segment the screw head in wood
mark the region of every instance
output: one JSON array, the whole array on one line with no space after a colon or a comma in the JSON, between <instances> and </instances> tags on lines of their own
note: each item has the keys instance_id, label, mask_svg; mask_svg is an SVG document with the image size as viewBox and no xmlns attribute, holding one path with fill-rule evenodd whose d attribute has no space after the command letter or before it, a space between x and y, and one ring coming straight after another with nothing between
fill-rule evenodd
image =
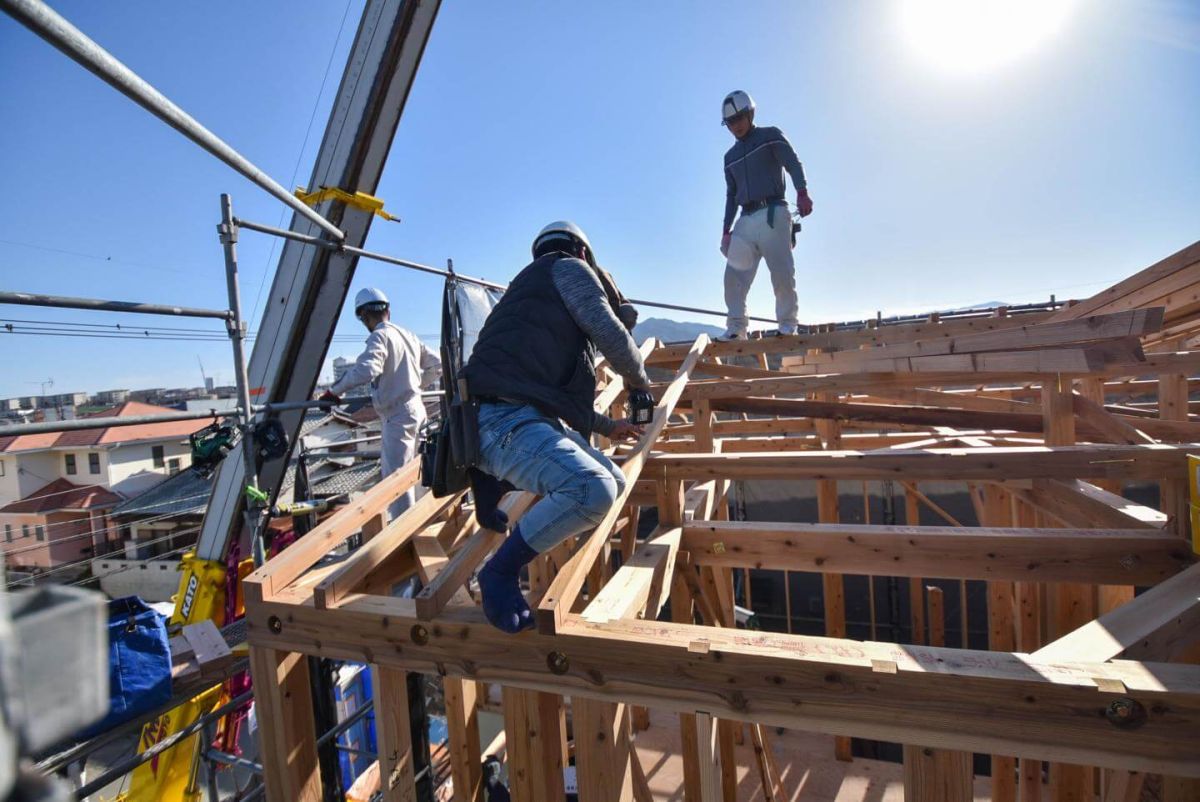
<instances>
[{"instance_id":1,"label":"screw head in wood","mask_svg":"<svg viewBox=\"0 0 1200 802\"><path fill-rule=\"evenodd\" d=\"M417 624L412 627L411 634L411 640L418 645L426 645L429 640L429 632L423 625Z\"/></svg>"},{"instance_id":2,"label":"screw head in wood","mask_svg":"<svg viewBox=\"0 0 1200 802\"><path fill-rule=\"evenodd\" d=\"M282 621L276 616L273 615L269 617L267 624L270 632L277 635L282 632Z\"/></svg>"},{"instance_id":3,"label":"screw head in wood","mask_svg":"<svg viewBox=\"0 0 1200 802\"><path fill-rule=\"evenodd\" d=\"M553 651L547 657L547 665L550 671L557 675L565 674L569 669L569 660L566 655L561 652Z\"/></svg>"},{"instance_id":4,"label":"screw head in wood","mask_svg":"<svg viewBox=\"0 0 1200 802\"><path fill-rule=\"evenodd\" d=\"M1141 726L1146 721L1146 712L1144 707L1136 700L1126 697L1121 697L1110 702L1105 711L1106 718L1115 726L1128 729Z\"/></svg>"}]
</instances>

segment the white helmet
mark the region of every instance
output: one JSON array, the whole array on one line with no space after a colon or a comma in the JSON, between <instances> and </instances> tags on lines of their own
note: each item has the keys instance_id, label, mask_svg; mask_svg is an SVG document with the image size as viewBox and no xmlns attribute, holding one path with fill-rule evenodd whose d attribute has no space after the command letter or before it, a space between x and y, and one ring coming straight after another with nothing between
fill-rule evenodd
<instances>
[{"instance_id":1,"label":"white helmet","mask_svg":"<svg viewBox=\"0 0 1200 802\"><path fill-rule=\"evenodd\" d=\"M388 308L389 302L385 294L380 290L376 288L364 288L358 292L355 298L355 315L361 317L365 311L377 312L382 311Z\"/></svg>"},{"instance_id":2,"label":"white helmet","mask_svg":"<svg viewBox=\"0 0 1200 802\"><path fill-rule=\"evenodd\" d=\"M539 247L546 242L556 239L563 239L573 241L585 247L587 261L594 266L595 262L592 246L583 230L575 224L569 221L562 220L553 222L543 227L532 243L531 250L535 257Z\"/></svg>"},{"instance_id":3,"label":"white helmet","mask_svg":"<svg viewBox=\"0 0 1200 802\"><path fill-rule=\"evenodd\" d=\"M724 99L722 105L722 120L723 124L727 123L731 118L746 112L753 112L756 107L753 99L747 92L740 90L735 90L727 95Z\"/></svg>"}]
</instances>

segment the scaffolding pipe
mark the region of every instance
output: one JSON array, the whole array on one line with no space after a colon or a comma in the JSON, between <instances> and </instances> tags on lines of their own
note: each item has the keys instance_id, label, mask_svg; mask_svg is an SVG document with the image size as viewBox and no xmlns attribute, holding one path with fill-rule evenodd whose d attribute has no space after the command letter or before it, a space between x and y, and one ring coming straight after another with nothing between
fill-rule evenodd
<instances>
[{"instance_id":1,"label":"scaffolding pipe","mask_svg":"<svg viewBox=\"0 0 1200 802\"><path fill-rule=\"evenodd\" d=\"M0 304L6 304L116 312L219 319L228 321L233 316L231 311L120 301L44 295L29 293L0 291Z\"/></svg>"},{"instance_id":2,"label":"scaffolding pipe","mask_svg":"<svg viewBox=\"0 0 1200 802\"><path fill-rule=\"evenodd\" d=\"M140 77L98 44L40 0L0 0L0 8L26 27L205 150L290 207L297 213L339 241L346 237L340 229L300 201L295 196Z\"/></svg>"},{"instance_id":3,"label":"scaffolding pipe","mask_svg":"<svg viewBox=\"0 0 1200 802\"><path fill-rule=\"evenodd\" d=\"M124 776L139 766L197 733L211 721L217 720L253 699L253 691L247 691L213 711L199 718L191 724L174 734L165 738L144 751L116 763L110 769L79 788L75 792L75 799L81 800L104 787L114 780Z\"/></svg>"},{"instance_id":4,"label":"scaffolding pipe","mask_svg":"<svg viewBox=\"0 0 1200 802\"><path fill-rule=\"evenodd\" d=\"M505 285L429 266L350 246L341 247L320 238L236 218L235 223L245 229L293 240L325 249L340 250L366 258L444 277L453 277L460 281L502 291L508 289ZM628 299L630 303L637 305L703 314L726 318L727 312L635 299ZM770 323L777 323L775 319L750 316L748 320Z\"/></svg>"},{"instance_id":5,"label":"scaffolding pipe","mask_svg":"<svg viewBox=\"0 0 1200 802\"><path fill-rule=\"evenodd\" d=\"M137 415L114 417L96 417L71 420L18 424L7 426L0 426L0 436L17 436L124 426L229 417L235 414L234 411L220 411L211 409L206 411L186 411L149 415Z\"/></svg>"}]
</instances>

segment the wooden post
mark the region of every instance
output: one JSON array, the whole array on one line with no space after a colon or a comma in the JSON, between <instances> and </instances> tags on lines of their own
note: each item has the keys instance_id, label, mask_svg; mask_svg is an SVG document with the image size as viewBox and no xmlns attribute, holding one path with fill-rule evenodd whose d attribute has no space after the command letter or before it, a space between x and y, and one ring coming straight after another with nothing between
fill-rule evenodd
<instances>
[{"instance_id":1,"label":"wooden post","mask_svg":"<svg viewBox=\"0 0 1200 802\"><path fill-rule=\"evenodd\" d=\"M580 802L633 802L633 770L631 764L631 742L628 706L576 697L572 701L573 724L575 737L577 780ZM523 800L533 798L515 794L514 798Z\"/></svg>"},{"instance_id":2,"label":"wooden post","mask_svg":"<svg viewBox=\"0 0 1200 802\"><path fill-rule=\"evenodd\" d=\"M1163 374L1159 380L1159 418L1166 420L1188 421L1189 401L1187 379L1186 375ZM1161 503L1159 508L1170 517L1171 523L1182 537L1189 539L1190 524L1189 497L1187 481L1177 479L1160 482Z\"/></svg>"},{"instance_id":3,"label":"wooden post","mask_svg":"<svg viewBox=\"0 0 1200 802\"><path fill-rule=\"evenodd\" d=\"M723 783L721 778L717 746L717 729L716 722L711 715L699 712L696 716L700 763L700 797L703 802L722 802Z\"/></svg>"},{"instance_id":4,"label":"wooden post","mask_svg":"<svg viewBox=\"0 0 1200 802\"><path fill-rule=\"evenodd\" d=\"M924 589L923 580L919 577L911 577L908 581L909 588L912 643L921 644L925 643L925 612ZM919 526L920 522L918 501L914 494L905 487L904 491L905 513L905 523L909 526Z\"/></svg>"},{"instance_id":5,"label":"wooden post","mask_svg":"<svg viewBox=\"0 0 1200 802\"><path fill-rule=\"evenodd\" d=\"M380 784L384 802L416 802L416 794L410 712L408 700L407 671L371 665L372 679L374 684L376 731L379 758Z\"/></svg>"},{"instance_id":6,"label":"wooden post","mask_svg":"<svg viewBox=\"0 0 1200 802\"><path fill-rule=\"evenodd\" d=\"M1042 395L1044 440L1047 445L1072 445L1076 442L1074 409L1071 380L1060 375L1042 382ZM1095 618L1094 592L1091 586L1072 583L1057 583L1051 590L1051 638L1060 637ZM1089 767L1070 764L1053 763L1051 767L1051 783L1056 802L1075 802L1092 799L1094 770Z\"/></svg>"},{"instance_id":7,"label":"wooden post","mask_svg":"<svg viewBox=\"0 0 1200 802\"><path fill-rule=\"evenodd\" d=\"M478 719L478 700L479 686L477 682L447 676L443 680L443 685L449 740L450 765L455 802L482 802L483 798L480 737Z\"/></svg>"},{"instance_id":8,"label":"wooden post","mask_svg":"<svg viewBox=\"0 0 1200 802\"><path fill-rule=\"evenodd\" d=\"M822 573L826 634L831 637L846 638L844 580L842 574ZM838 523L840 519L838 482L834 480L817 480L818 519L820 523ZM819 419L815 422L816 430L821 439L823 448L827 450L838 450L841 446L841 428L839 423L832 419ZM835 739L835 758L841 761L851 761L851 738L838 735ZM836 400L836 396L828 394L817 394L817 400Z\"/></svg>"},{"instance_id":9,"label":"wooden post","mask_svg":"<svg viewBox=\"0 0 1200 802\"><path fill-rule=\"evenodd\" d=\"M1016 626L1014 616L1014 582L989 581L987 585L988 599L989 649L993 651L1012 652L1016 647ZM991 760L992 802L1016 802L1017 796L1016 771L1016 759L1010 756L992 755ZM986 485L982 488L984 517L981 523L986 526L1007 527L1013 525L1010 495L995 485Z\"/></svg>"},{"instance_id":10,"label":"wooden post","mask_svg":"<svg viewBox=\"0 0 1200 802\"><path fill-rule=\"evenodd\" d=\"M563 770L566 753L565 734L565 714L561 705L561 697L553 694L522 690L506 686L501 690L507 738L510 789L514 799L530 800L534 802L559 802L565 798ZM577 733L577 755L579 746Z\"/></svg>"},{"instance_id":11,"label":"wooden post","mask_svg":"<svg viewBox=\"0 0 1200 802\"><path fill-rule=\"evenodd\" d=\"M903 750L905 802L971 802L973 798L973 782L972 753L904 744ZM944 593L939 587L930 586L925 589L928 597L929 642L931 646L945 646L945 632Z\"/></svg>"},{"instance_id":12,"label":"wooden post","mask_svg":"<svg viewBox=\"0 0 1200 802\"><path fill-rule=\"evenodd\" d=\"M1041 635L1042 607L1040 602L1042 585L1035 582L1016 582L1015 587L1016 603L1018 611L1017 626L1017 648L1022 652L1031 653L1042 646L1044 641ZM1041 802L1043 787L1043 761L1023 758L1018 762L1018 791L1020 802ZM1037 517L1033 508L1014 499L1016 523L1019 527L1029 528L1037 525Z\"/></svg>"},{"instance_id":13,"label":"wooden post","mask_svg":"<svg viewBox=\"0 0 1200 802\"><path fill-rule=\"evenodd\" d=\"M310 676L307 655L281 651L259 646L249 646L249 654L259 735L259 745L268 802L320 802L322 795L316 750Z\"/></svg>"}]
</instances>

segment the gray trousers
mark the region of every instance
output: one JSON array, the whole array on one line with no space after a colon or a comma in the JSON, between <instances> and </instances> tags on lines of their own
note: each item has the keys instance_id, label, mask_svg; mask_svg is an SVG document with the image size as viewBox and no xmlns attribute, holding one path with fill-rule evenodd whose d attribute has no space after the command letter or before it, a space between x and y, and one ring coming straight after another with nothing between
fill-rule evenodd
<instances>
[{"instance_id":1,"label":"gray trousers","mask_svg":"<svg viewBox=\"0 0 1200 802\"><path fill-rule=\"evenodd\" d=\"M798 307L791 239L791 220L785 207L780 206L775 209L773 228L768 223L768 209L764 208L738 218L731 233L724 279L725 300L728 312L728 326L729 330L744 331L748 325L746 300L761 260L765 258L776 298L775 314L780 326L797 324Z\"/></svg>"}]
</instances>

